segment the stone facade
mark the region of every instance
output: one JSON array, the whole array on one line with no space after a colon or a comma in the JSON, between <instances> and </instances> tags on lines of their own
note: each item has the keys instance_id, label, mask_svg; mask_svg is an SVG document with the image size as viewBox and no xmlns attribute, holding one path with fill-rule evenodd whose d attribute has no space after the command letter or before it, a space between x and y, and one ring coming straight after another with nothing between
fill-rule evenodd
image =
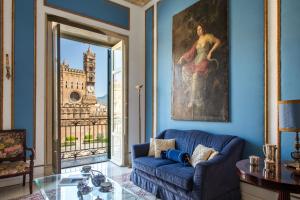
<instances>
[{"instance_id":1,"label":"stone facade","mask_svg":"<svg viewBox=\"0 0 300 200\"><path fill-rule=\"evenodd\" d=\"M83 70L71 68L67 63L63 62L60 67L61 73L61 106L63 107L69 104L83 104L94 105L97 103L95 93L95 61L96 55L89 49L83 54Z\"/></svg>"}]
</instances>

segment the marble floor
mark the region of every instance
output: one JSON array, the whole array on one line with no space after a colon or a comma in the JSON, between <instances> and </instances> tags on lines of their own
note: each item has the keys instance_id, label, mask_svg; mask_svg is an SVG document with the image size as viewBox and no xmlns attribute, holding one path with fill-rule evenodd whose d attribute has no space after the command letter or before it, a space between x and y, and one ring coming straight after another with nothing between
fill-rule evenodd
<instances>
[{"instance_id":1,"label":"marble floor","mask_svg":"<svg viewBox=\"0 0 300 200\"><path fill-rule=\"evenodd\" d=\"M105 175L110 178L121 176L125 174L131 173L131 169L127 167L120 167L109 161L104 162L95 164L91 164L92 168L92 169L100 171ZM28 182L24 188L22 185L23 184L5 187L0 188L0 200L7 200L15 198L29 194L29 191ZM81 170L81 169L80 165L79 167L75 167L62 169L62 173L67 173L79 171ZM34 186L34 192L38 192L36 188Z\"/></svg>"}]
</instances>

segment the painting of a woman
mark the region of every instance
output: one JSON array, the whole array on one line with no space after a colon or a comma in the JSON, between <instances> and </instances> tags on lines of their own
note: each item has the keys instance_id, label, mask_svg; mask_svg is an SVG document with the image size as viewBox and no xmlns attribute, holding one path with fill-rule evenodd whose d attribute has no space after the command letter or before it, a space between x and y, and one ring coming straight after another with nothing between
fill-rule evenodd
<instances>
[{"instance_id":1,"label":"painting of a woman","mask_svg":"<svg viewBox=\"0 0 300 200\"><path fill-rule=\"evenodd\" d=\"M216 59L212 59L212 55L214 51L218 48L220 44L220 40L213 35L214 34L209 34L205 32L203 25L198 25L196 30L199 37L190 50L187 52L179 59L178 64L182 65L182 79L184 83L187 90L190 90L191 95L190 96L190 101L188 105L189 108L193 107L194 105L200 108L204 107L204 94L201 90L201 88L205 87L205 80L207 76L210 62L214 62L218 63Z\"/></svg>"},{"instance_id":2,"label":"painting of a woman","mask_svg":"<svg viewBox=\"0 0 300 200\"><path fill-rule=\"evenodd\" d=\"M228 71L227 60L228 56L227 33L227 5L226 1L221 1L217 0L213 1L202 0L173 17L173 77L172 100L172 118L178 120L192 120L215 121L228 121Z\"/></svg>"}]
</instances>

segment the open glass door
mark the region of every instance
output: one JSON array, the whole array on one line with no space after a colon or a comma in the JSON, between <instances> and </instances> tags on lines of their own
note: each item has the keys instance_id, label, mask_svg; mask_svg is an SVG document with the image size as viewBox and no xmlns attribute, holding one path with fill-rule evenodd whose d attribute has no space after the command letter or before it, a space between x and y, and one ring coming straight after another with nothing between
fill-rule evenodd
<instances>
[{"instance_id":1,"label":"open glass door","mask_svg":"<svg viewBox=\"0 0 300 200\"><path fill-rule=\"evenodd\" d=\"M55 106L53 106L53 121L54 127L52 139L53 139L53 148L52 146L53 151L52 162L53 172L59 174L61 171L61 163L60 154L61 156L60 138L61 132L59 126L60 128L60 76L60 72L59 68L60 64L60 24L55 24L52 29L53 37L53 55L53 79L53 102Z\"/></svg>"},{"instance_id":2,"label":"open glass door","mask_svg":"<svg viewBox=\"0 0 300 200\"><path fill-rule=\"evenodd\" d=\"M111 109L111 161L120 166L125 165L125 146L124 137L125 139L124 122L125 118L124 116L125 112L124 99L124 73L123 69L125 62L124 42L121 41L111 48L111 97L110 101Z\"/></svg>"}]
</instances>

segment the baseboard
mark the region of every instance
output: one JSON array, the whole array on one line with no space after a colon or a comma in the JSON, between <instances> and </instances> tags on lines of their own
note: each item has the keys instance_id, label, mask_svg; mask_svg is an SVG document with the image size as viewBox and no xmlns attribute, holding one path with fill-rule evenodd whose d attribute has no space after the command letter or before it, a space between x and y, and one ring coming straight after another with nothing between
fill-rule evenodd
<instances>
[{"instance_id":1,"label":"baseboard","mask_svg":"<svg viewBox=\"0 0 300 200\"><path fill-rule=\"evenodd\" d=\"M0 179L0 187L4 187L13 185L22 184L22 176L17 176L19 177L14 177L10 178ZM38 166L34 167L34 178L36 178L44 176L44 166ZM29 176L27 174L26 178L26 182L30 181L29 180Z\"/></svg>"},{"instance_id":2,"label":"baseboard","mask_svg":"<svg viewBox=\"0 0 300 200\"><path fill-rule=\"evenodd\" d=\"M246 192L242 192L241 194L242 196L242 200L263 200L263 199L252 194L250 194Z\"/></svg>"},{"instance_id":3,"label":"baseboard","mask_svg":"<svg viewBox=\"0 0 300 200\"><path fill-rule=\"evenodd\" d=\"M269 190L256 186L251 185L243 182L241 182L241 188L242 200L277 200L278 195L279 194L273 191Z\"/></svg>"},{"instance_id":4,"label":"baseboard","mask_svg":"<svg viewBox=\"0 0 300 200\"><path fill-rule=\"evenodd\" d=\"M300 194L291 194L291 200L300 200Z\"/></svg>"}]
</instances>

